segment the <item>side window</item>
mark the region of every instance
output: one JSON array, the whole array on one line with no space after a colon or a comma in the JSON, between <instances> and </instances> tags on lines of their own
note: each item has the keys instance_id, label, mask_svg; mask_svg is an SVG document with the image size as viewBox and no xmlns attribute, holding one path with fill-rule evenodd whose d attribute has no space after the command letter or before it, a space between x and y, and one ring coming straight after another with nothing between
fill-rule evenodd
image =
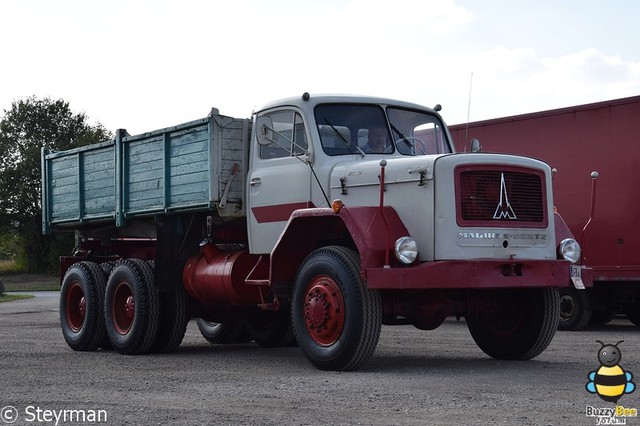
<instances>
[{"instance_id":1,"label":"side window","mask_svg":"<svg viewBox=\"0 0 640 426\"><path fill-rule=\"evenodd\" d=\"M300 155L305 153L308 149L308 144L305 127L300 114L295 113L294 118L294 134L292 150L293 155Z\"/></svg>"},{"instance_id":2,"label":"side window","mask_svg":"<svg viewBox=\"0 0 640 426\"><path fill-rule=\"evenodd\" d=\"M299 155L303 154L308 148L308 144L304 124L301 115L294 111L278 111L276 112L265 114L269 117L273 127L273 142L265 146L260 146L260 158L265 159L280 158Z\"/></svg>"}]
</instances>

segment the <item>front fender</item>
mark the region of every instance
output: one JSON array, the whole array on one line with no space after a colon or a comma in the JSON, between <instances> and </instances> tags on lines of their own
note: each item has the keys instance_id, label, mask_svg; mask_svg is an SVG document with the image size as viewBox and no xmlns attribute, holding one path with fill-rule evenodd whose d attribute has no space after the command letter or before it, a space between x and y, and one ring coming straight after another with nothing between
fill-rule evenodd
<instances>
[{"instance_id":1,"label":"front fender","mask_svg":"<svg viewBox=\"0 0 640 426\"><path fill-rule=\"evenodd\" d=\"M560 242L567 238L575 238L566 224L563 218L558 212L554 212L555 234L556 242L556 246L560 244Z\"/></svg>"},{"instance_id":2,"label":"front fender","mask_svg":"<svg viewBox=\"0 0 640 426\"><path fill-rule=\"evenodd\" d=\"M384 267L387 248L391 264L397 264L394 254L394 243L398 238L410 235L394 209L389 206L385 206L382 213L379 207L363 207L343 207L338 214L328 208L299 209L293 212L271 254L271 284L293 283L299 266L310 252L319 247L336 244L354 248L359 252L361 275L366 278L365 271L370 268Z\"/></svg>"}]
</instances>

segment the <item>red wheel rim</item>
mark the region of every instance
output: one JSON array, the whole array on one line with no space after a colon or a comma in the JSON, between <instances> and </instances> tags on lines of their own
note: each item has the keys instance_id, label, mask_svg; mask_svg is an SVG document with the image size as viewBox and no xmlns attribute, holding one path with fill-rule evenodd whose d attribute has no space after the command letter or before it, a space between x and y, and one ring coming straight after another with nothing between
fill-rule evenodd
<instances>
[{"instance_id":1,"label":"red wheel rim","mask_svg":"<svg viewBox=\"0 0 640 426\"><path fill-rule=\"evenodd\" d=\"M133 323L135 314L135 300L129 283L125 282L121 282L117 286L114 293L112 310L114 326L117 332L123 335L128 333Z\"/></svg>"},{"instance_id":2,"label":"red wheel rim","mask_svg":"<svg viewBox=\"0 0 640 426\"><path fill-rule=\"evenodd\" d=\"M342 293L337 283L332 278L322 275L314 278L307 287L304 299L304 318L306 327L312 339L317 343L324 346L330 345L336 342L342 334L345 318L345 309Z\"/></svg>"},{"instance_id":3,"label":"red wheel rim","mask_svg":"<svg viewBox=\"0 0 640 426\"><path fill-rule=\"evenodd\" d=\"M67 302L66 311L67 323L74 332L79 332L82 328L86 315L86 298L83 289L79 282L73 282L71 285L67 294Z\"/></svg>"}]
</instances>

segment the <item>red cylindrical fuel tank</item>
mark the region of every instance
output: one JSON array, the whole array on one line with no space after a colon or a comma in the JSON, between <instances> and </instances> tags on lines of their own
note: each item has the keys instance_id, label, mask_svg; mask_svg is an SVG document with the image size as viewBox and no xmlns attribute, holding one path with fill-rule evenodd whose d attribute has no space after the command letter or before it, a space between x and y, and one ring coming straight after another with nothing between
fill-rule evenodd
<instances>
[{"instance_id":1,"label":"red cylindrical fuel tank","mask_svg":"<svg viewBox=\"0 0 640 426\"><path fill-rule=\"evenodd\" d=\"M204 303L229 302L239 304L256 304L262 301L257 287L244 284L245 280L257 262L258 257L250 255L247 251L242 251L227 253L221 251L213 243L206 243L201 248L201 253L190 258L187 262L183 271L183 283L188 295Z\"/></svg>"}]
</instances>

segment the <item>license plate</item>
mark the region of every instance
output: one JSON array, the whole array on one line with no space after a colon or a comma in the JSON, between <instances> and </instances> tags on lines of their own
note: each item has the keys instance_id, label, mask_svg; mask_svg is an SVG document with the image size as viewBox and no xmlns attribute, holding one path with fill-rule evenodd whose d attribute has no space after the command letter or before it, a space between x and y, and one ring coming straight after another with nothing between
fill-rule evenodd
<instances>
[{"instance_id":1,"label":"license plate","mask_svg":"<svg viewBox=\"0 0 640 426\"><path fill-rule=\"evenodd\" d=\"M571 279L575 288L578 289L585 289L584 283L583 283L581 274L582 268L581 266L577 265L571 265L570 268L570 273Z\"/></svg>"}]
</instances>

